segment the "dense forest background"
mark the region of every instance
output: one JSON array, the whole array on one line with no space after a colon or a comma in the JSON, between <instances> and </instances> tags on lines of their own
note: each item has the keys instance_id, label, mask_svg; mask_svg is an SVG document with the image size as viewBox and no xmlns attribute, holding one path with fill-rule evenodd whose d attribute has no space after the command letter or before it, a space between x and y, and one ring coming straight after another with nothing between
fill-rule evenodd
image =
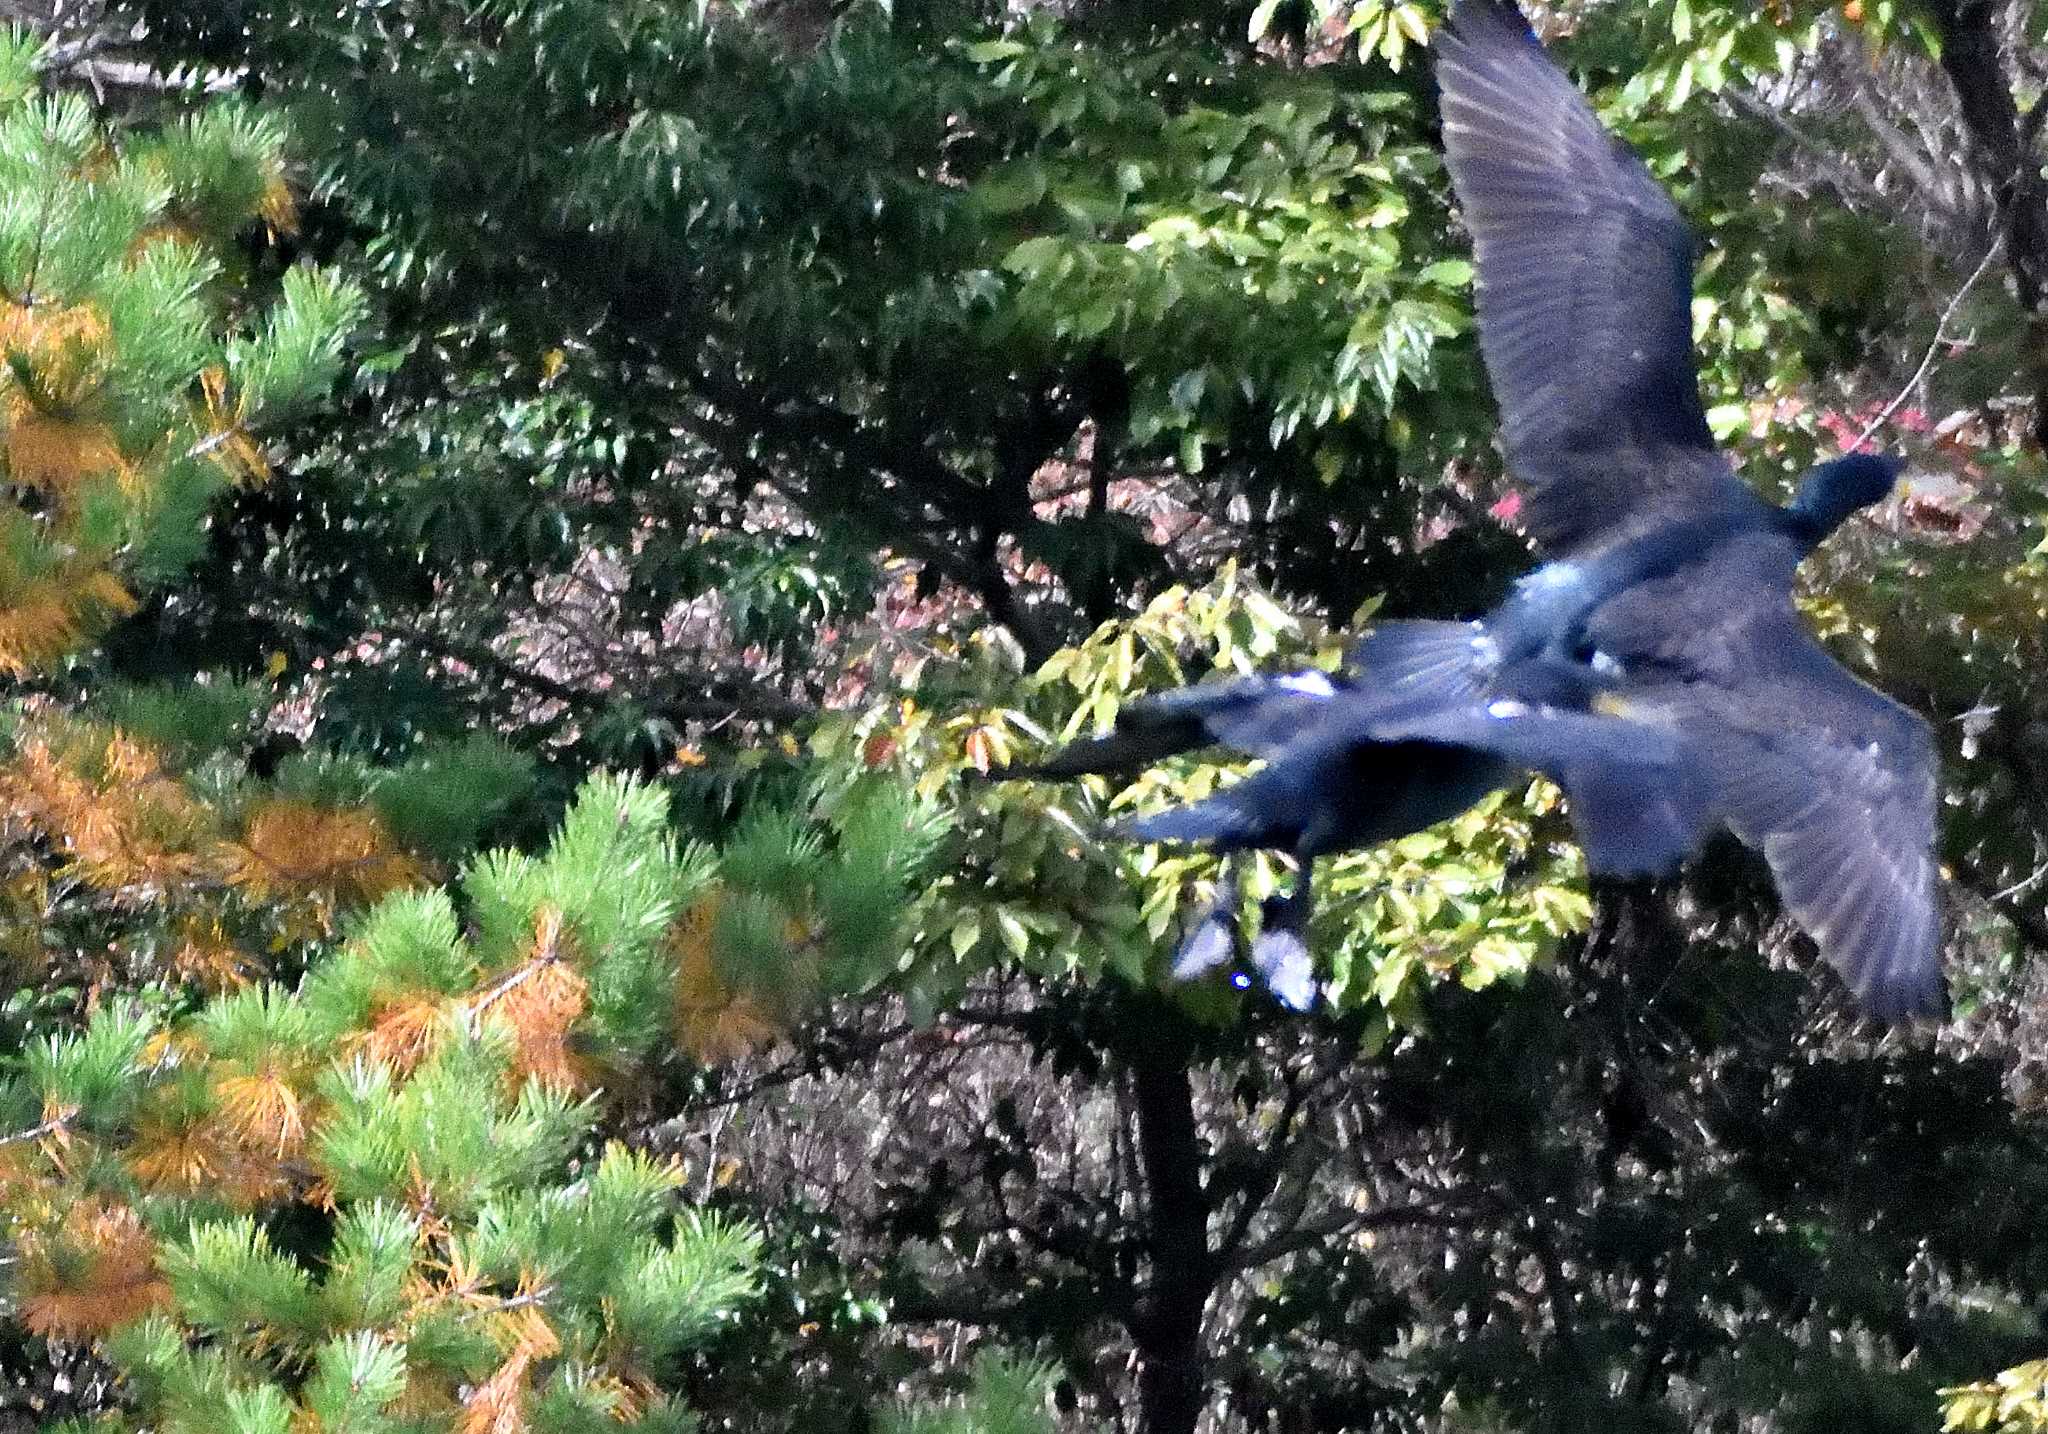
<instances>
[{"instance_id":1,"label":"dense forest background","mask_svg":"<svg viewBox=\"0 0 2048 1434\"><path fill-rule=\"evenodd\" d=\"M1306 1018L1219 981L1176 989L1164 969L1213 864L1100 839L1107 815L1207 790L1216 769L1184 762L1123 788L991 783L990 771L1109 719L1128 695L1218 672L1332 659L1357 618L1476 612L1528 564L1471 326L1471 268L1438 153L1427 0L755 0L7 0L0 56L0 787L0 1428L355 1434L594 1431L1767 1431L2048 1430L2048 857L2048 6L2025 0L1587 0L1527 7L1562 61L1677 196L1704 244L1694 320L1712 423L1766 495L1869 430L1915 463L1915 493L1846 529L1812 565L1806 609L1845 661L1935 722L1944 746L1951 1023L1902 1033L1863 1023L1732 842L1665 884L1588 887L1553 792L1536 783L1433 831L1336 863L1314 931L1334 1000Z\"/></svg>"}]
</instances>

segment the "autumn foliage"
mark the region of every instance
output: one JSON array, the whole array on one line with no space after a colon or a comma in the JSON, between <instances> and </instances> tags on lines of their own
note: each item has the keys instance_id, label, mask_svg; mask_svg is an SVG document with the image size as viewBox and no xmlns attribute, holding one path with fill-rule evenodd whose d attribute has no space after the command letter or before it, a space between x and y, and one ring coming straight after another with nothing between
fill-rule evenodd
<instances>
[{"instance_id":1,"label":"autumn foliage","mask_svg":"<svg viewBox=\"0 0 2048 1434\"><path fill-rule=\"evenodd\" d=\"M714 854L672 842L661 797L646 789L602 780L589 785L541 856L494 853L471 864L456 893L424 885L349 904L348 940L293 991L273 982L239 984L180 1016L109 1001L75 1037L49 1040L8 1100L26 1124L7 1138L5 1220L24 1255L16 1284L27 1326L53 1339L107 1341L161 1427L203 1429L254 1402L279 1427L354 1427L345 1415L445 1417L457 1430L541 1430L587 1416L658 1430L681 1418L664 1392L675 1359L749 1293L755 1235L738 1225L689 1212L676 1193L686 1171L666 1158L587 1145L607 1081L624 1087L668 1045L670 1010L691 1009L689 911L714 878ZM295 1205L334 1225L333 1253L316 1274L273 1247L266 1222ZM280 861L303 882L310 911L330 911L331 875ZM290 904L285 886L266 886L262 901Z\"/></svg>"}]
</instances>

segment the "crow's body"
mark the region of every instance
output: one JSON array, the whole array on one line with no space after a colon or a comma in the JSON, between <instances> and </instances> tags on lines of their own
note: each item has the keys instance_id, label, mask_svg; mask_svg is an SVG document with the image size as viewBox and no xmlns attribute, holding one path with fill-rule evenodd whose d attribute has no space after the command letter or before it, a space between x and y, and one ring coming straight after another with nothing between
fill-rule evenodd
<instances>
[{"instance_id":1,"label":"crow's body","mask_svg":"<svg viewBox=\"0 0 2048 1434\"><path fill-rule=\"evenodd\" d=\"M1664 727L1591 711L1601 685L1586 666L1538 659L1512 670L1482 702L1447 704L1430 695L1386 699L1317 673L1192 688L1170 696L1185 715L1210 691L1219 715L1190 746L1216 742L1269 759L1262 769L1201 802L1136 818L1122 829L1137 840L1203 840L1222 852L1278 848L1305 861L1398 838L1448 819L1529 771L1542 772L1565 789L1592 870L1631 877L1669 871L1695 846L1709 817L1703 782L1683 743ZM1267 723L1252 689L1262 681L1279 690L1288 730ZM1138 731L1147 726L1139 703Z\"/></svg>"},{"instance_id":2,"label":"crow's body","mask_svg":"<svg viewBox=\"0 0 2048 1434\"><path fill-rule=\"evenodd\" d=\"M1715 819L1766 856L1786 906L1870 1011L1888 1019L1935 1013L1943 1006L1935 864L1936 762L1926 723L1840 668L1804 627L1791 600L1796 566L1845 519L1892 492L1898 463L1853 453L1812 470L1787 507L1768 505L1737 478L1707 426L1690 349L1693 239L1670 198L1551 61L1510 0L1458 0L1435 45L1447 163L1475 252L1480 340L1500 409L1509 467L1523 485L1522 522L1551 558L1479 621L1379 623L1353 647L1342 676L1308 673L1186 689L1129 708L1113 734L1071 746L1034 771L1042 776L1113 770L1214 743L1268 759L1265 768L1207 801L1130 823L1131 836L1290 850L1305 864L1298 897L1267 916L1287 959L1260 960L1261 969L1295 971L1313 857L1391 838L1454 814L1526 768L1552 774L1565 789L1593 870L1648 873L1675 864ZM1213 964L1236 890L1227 880L1216 912L1199 923L1182 965Z\"/></svg>"},{"instance_id":3,"label":"crow's body","mask_svg":"<svg viewBox=\"0 0 2048 1434\"><path fill-rule=\"evenodd\" d=\"M1436 47L1446 159L1475 252L1481 344L1502 414L1509 467L1525 486L1523 522L1554 560L1482 625L1494 645L1550 640L1616 674L1615 706L1680 736L1706 771L1722 820L1769 861L1786 907L1872 1013L1891 1019L1936 1013L1943 1006L1935 861L1936 754L1925 722L1842 669L1808 632L1791 600L1797 564L1847 517L1890 493L1899 464L1854 453L1812 470L1787 508L1767 505L1736 477L1705 422L1691 350L1692 237L1668 195L1549 59L1510 0L1459 0ZM1354 663L1420 700L1432 689L1449 701L1493 680L1490 650L1468 644L1461 672L1439 625L1387 625L1361 641ZM1530 623L1527 585L1542 589L1545 611ZM1646 542L1672 562L1636 561ZM1710 529L1714 539L1689 548L1682 536Z\"/></svg>"},{"instance_id":4,"label":"crow's body","mask_svg":"<svg viewBox=\"0 0 2048 1434\"><path fill-rule=\"evenodd\" d=\"M1203 801L1140 816L1122 825L1119 833L1137 840L1201 842L1224 854L1263 849L1288 851L1302 867L1292 896L1270 902L1251 956L1277 995L1298 1006L1313 996L1303 929L1313 905L1312 864L1320 856L1377 845L1446 820L1529 771L1544 772L1564 789L1591 870L1634 877L1670 871L1693 849L1713 815L1705 776L1683 743L1666 727L1592 711L1606 684L1590 666L1540 655L1494 674L1483 697L1446 700L1439 692L1381 693L1320 671L1222 681L1165 693L1126 706L1112 733L1071 743L1039 766L1014 770L1012 776L1059 777L1131 771L1175 754L1217 744L1267 761L1265 767ZM1211 909L1196 922L1175 969L1183 976L1211 968L1235 951L1237 884L1227 873Z\"/></svg>"}]
</instances>

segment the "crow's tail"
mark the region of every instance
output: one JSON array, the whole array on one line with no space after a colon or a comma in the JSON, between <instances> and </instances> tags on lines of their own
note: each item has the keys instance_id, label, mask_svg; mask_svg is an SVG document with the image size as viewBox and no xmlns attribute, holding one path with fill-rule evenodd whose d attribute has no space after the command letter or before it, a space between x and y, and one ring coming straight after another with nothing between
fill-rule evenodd
<instances>
[{"instance_id":1,"label":"crow's tail","mask_svg":"<svg viewBox=\"0 0 2048 1434\"><path fill-rule=\"evenodd\" d=\"M1485 692L1497 658L1484 626L1476 622L1409 620L1377 624L1353 645L1345 660L1351 679L1361 689L1394 698L1408 697L1434 699L1448 704L1474 701Z\"/></svg>"},{"instance_id":2,"label":"crow's tail","mask_svg":"<svg viewBox=\"0 0 2048 1434\"><path fill-rule=\"evenodd\" d=\"M1254 805L1232 798L1239 785L1202 801L1145 814L1117 823L1111 833L1118 838L1141 842L1206 842L1220 852L1258 847L1290 845L1285 833L1276 832L1271 821L1263 819Z\"/></svg>"}]
</instances>

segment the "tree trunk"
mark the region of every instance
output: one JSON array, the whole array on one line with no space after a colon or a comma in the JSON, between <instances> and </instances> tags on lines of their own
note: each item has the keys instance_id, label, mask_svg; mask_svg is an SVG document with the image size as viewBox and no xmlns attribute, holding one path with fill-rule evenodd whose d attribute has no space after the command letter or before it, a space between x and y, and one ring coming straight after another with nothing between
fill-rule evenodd
<instances>
[{"instance_id":1,"label":"tree trunk","mask_svg":"<svg viewBox=\"0 0 2048 1434\"><path fill-rule=\"evenodd\" d=\"M1205 1400L1200 1341L1202 1317L1214 1278L1207 1240L1207 1204L1201 1184L1202 1160L1183 1048L1178 1040L1143 1041L1131 1059L1139 1154L1146 1190L1146 1234L1151 1270L1132 1331L1139 1355L1140 1434L1193 1434Z\"/></svg>"},{"instance_id":2,"label":"tree trunk","mask_svg":"<svg viewBox=\"0 0 2048 1434\"><path fill-rule=\"evenodd\" d=\"M2021 122L2000 54L1995 0L1927 0L1942 40L1941 64L1956 93L1960 118L1971 138L1974 159L1995 197L2009 268L2028 334L2025 374L2034 402L2033 436L2037 445L2048 452L2048 186L2042 182L2040 157L2032 153L2036 127Z\"/></svg>"}]
</instances>

